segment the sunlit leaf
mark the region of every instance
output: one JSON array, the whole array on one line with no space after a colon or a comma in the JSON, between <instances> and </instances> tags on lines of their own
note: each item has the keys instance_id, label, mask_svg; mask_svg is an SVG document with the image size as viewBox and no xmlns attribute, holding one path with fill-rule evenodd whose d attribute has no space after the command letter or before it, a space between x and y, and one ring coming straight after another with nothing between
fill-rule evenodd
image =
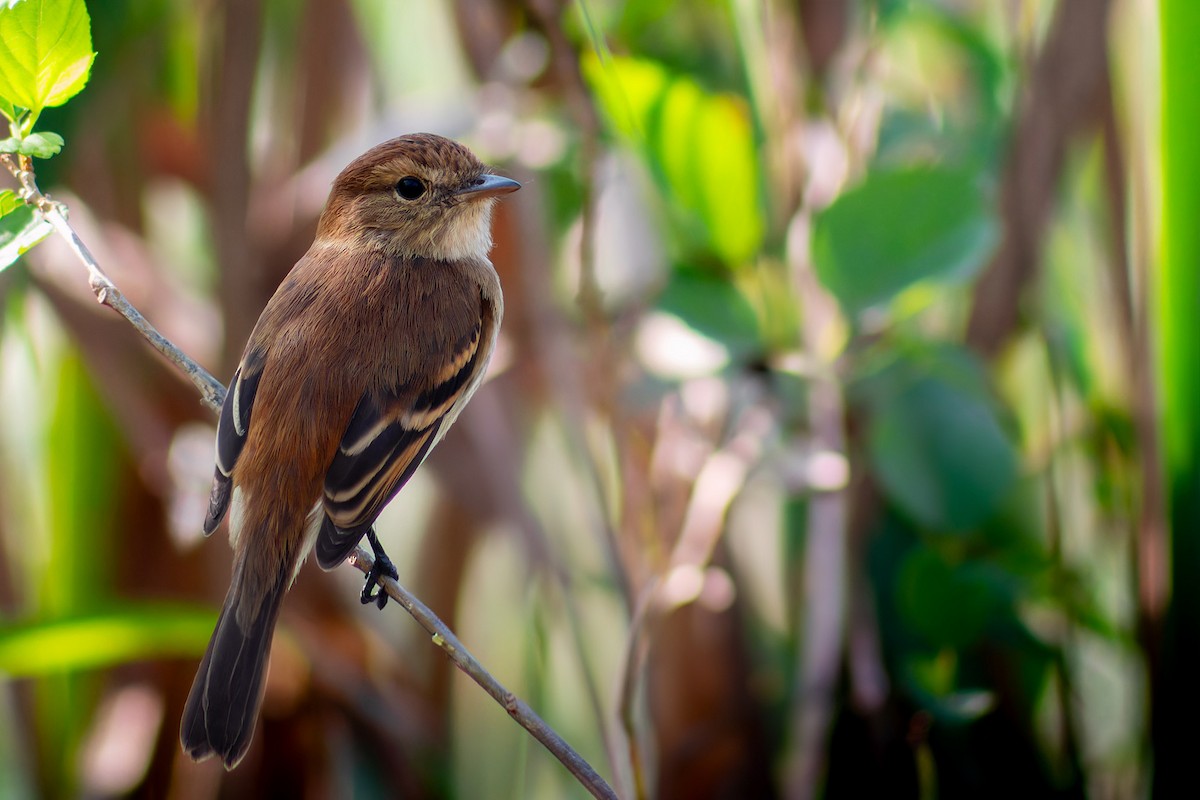
<instances>
[{"instance_id":1,"label":"sunlit leaf","mask_svg":"<svg viewBox=\"0 0 1200 800\"><path fill-rule=\"evenodd\" d=\"M108 405L103 402L79 353L69 349L58 362L44 436L47 495L46 531L49 535L49 558L38 575L41 600L39 607L46 616L72 618L92 608L95 596L106 597L114 571L111 561L113 550L108 545L119 516L114 503L128 468L120 436L114 425Z\"/></svg>"},{"instance_id":2,"label":"sunlit leaf","mask_svg":"<svg viewBox=\"0 0 1200 800\"><path fill-rule=\"evenodd\" d=\"M1138 249L1155 266L1148 277L1150 313L1158 404L1156 427L1161 440L1162 486L1170 493L1162 505L1169 509L1170 552L1157 551L1157 561L1168 564L1166 576L1147 579L1137 587L1150 600L1141 607L1170 601L1161 638L1162 662L1157 675L1179 677L1153 680L1153 732L1154 771L1159 775L1189 775L1193 748L1177 745L1195 723L1194 710L1200 706L1200 686L1192 678L1200 643L1200 536L1196 536L1200 520L1200 339L1197 335L1197 300L1200 294L1200 186L1195 179L1200 165L1200 143L1195 135L1200 124L1200 94L1195 92L1196 43L1200 25L1200 5L1191 0L1163 0L1157 4L1161 75L1147 84L1151 99L1147 108L1158 110L1158 119L1149 121L1148 130L1161 132L1158 141L1150 140L1148 151L1158 162L1142 170L1159 178L1153 226L1158 241ZM1171 779L1164 777L1155 786L1164 797Z\"/></svg>"},{"instance_id":3,"label":"sunlit leaf","mask_svg":"<svg viewBox=\"0 0 1200 800\"><path fill-rule=\"evenodd\" d=\"M140 660L174 656L194 656L203 652L216 620L216 613L213 609L175 608L155 604L146 606L57 620L0 627L0 672L16 678L100 667Z\"/></svg>"},{"instance_id":4,"label":"sunlit leaf","mask_svg":"<svg viewBox=\"0 0 1200 800\"><path fill-rule=\"evenodd\" d=\"M744 263L759 249L766 225L760 200L759 165L749 113L744 101L735 95L709 93L689 77L677 75L649 59L616 58L584 60L585 73L612 128L642 155L663 185L671 210L689 238L733 268Z\"/></svg>"},{"instance_id":5,"label":"sunlit leaf","mask_svg":"<svg viewBox=\"0 0 1200 800\"><path fill-rule=\"evenodd\" d=\"M11 0L0 7L0 94L14 105L31 110L35 118L43 108L61 105L80 91L87 82L94 55L92 49L89 17L83 0Z\"/></svg>"},{"instance_id":6,"label":"sunlit leaf","mask_svg":"<svg viewBox=\"0 0 1200 800\"><path fill-rule=\"evenodd\" d=\"M30 206L21 204L21 206L0 218L0 271L9 266L22 255L49 235L53 230L49 223L39 217Z\"/></svg>"},{"instance_id":7,"label":"sunlit leaf","mask_svg":"<svg viewBox=\"0 0 1200 800\"><path fill-rule=\"evenodd\" d=\"M929 278L965 280L980 269L998 241L998 229L993 212L973 174L939 167L921 167L871 174L859 185L843 194L816 219L813 237L813 258L819 278L850 314L885 302L915 282Z\"/></svg>"},{"instance_id":8,"label":"sunlit leaf","mask_svg":"<svg viewBox=\"0 0 1200 800\"><path fill-rule=\"evenodd\" d=\"M1200 29L1200 5L1176 0L1163 3L1163 80L1161 93L1162 143L1155 151L1161 160L1157 174L1162 176L1161 220L1157 221L1161 243L1151 286L1155 292L1153 308L1162 391L1161 428L1174 499L1172 514L1188 530L1194 530L1193 520L1200 519L1200 425L1200 339L1197 335L1197 299L1200 295L1200 229L1200 187L1195 180L1195 171L1200 162L1200 146L1194 137L1200 121L1200 96L1188 91L1194 72L1195 31ZM1200 536L1178 536L1172 540L1181 563L1190 565L1188 575L1200 564ZM1200 619L1200 603L1194 602L1187 607L1190 619ZM1183 590L1195 598L1200 586L1194 581ZM1200 702L1200 689L1191 692Z\"/></svg>"},{"instance_id":9,"label":"sunlit leaf","mask_svg":"<svg viewBox=\"0 0 1200 800\"><path fill-rule=\"evenodd\" d=\"M6 216L24 205L24 202L11 190L0 190L0 217Z\"/></svg>"}]
</instances>

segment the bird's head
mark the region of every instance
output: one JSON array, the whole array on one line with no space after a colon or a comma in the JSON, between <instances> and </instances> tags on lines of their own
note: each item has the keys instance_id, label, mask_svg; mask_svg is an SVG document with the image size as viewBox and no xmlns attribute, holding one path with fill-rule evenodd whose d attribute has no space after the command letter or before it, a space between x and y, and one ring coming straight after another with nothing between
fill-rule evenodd
<instances>
[{"instance_id":1,"label":"bird's head","mask_svg":"<svg viewBox=\"0 0 1200 800\"><path fill-rule=\"evenodd\" d=\"M518 182L492 173L469 149L453 141L433 134L421 133L396 138L372 148L347 166L335 180L317 231L318 240L334 244L372 244L396 255L451 260L486 256L491 247L491 211L497 197L520 189Z\"/></svg>"}]
</instances>

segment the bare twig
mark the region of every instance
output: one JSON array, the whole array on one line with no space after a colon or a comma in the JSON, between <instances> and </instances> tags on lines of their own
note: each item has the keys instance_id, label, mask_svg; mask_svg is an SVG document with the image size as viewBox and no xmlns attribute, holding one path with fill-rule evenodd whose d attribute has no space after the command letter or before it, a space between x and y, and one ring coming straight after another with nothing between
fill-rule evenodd
<instances>
[{"instance_id":1,"label":"bare twig","mask_svg":"<svg viewBox=\"0 0 1200 800\"><path fill-rule=\"evenodd\" d=\"M617 796L613 790L579 754L523 701L507 689L484 668L439 618L418 599L397 582L384 576L379 582L390 597L397 601L432 637L435 644L442 649L455 665L482 688L506 710L511 717L556 756L594 797L616 800ZM349 563L367 575L374 564L372 556L360 546L348 559Z\"/></svg>"},{"instance_id":2,"label":"bare twig","mask_svg":"<svg viewBox=\"0 0 1200 800\"><path fill-rule=\"evenodd\" d=\"M182 372L200 392L202 403L215 413L219 412L225 396L225 387L205 369L181 351L158 331L127 299L101 268L68 221L65 206L46 197L37 187L33 172L22 168L18 160L10 154L0 156L4 165L20 182L22 199L35 208L63 239L88 270L89 285L100 303L109 306L128 320L147 340L151 346Z\"/></svg>"},{"instance_id":3,"label":"bare twig","mask_svg":"<svg viewBox=\"0 0 1200 800\"><path fill-rule=\"evenodd\" d=\"M67 219L64 206L46 197L37 187L33 173L24 167L16 157L0 154L0 162L20 181L22 198L37 210L66 242L88 271L89 283L99 302L112 308L123 316L169 361L184 373L200 391L203 403L215 413L219 413L226 394L226 387L154 328L132 304L102 270ZM382 582L385 591L412 615L456 665L491 696L523 727L561 762L594 797L616 800L617 795L598 773L555 731L522 700L506 689L472 656L444 623L418 599L394 581L385 578ZM360 547L347 561L364 572L370 571L374 559Z\"/></svg>"}]
</instances>

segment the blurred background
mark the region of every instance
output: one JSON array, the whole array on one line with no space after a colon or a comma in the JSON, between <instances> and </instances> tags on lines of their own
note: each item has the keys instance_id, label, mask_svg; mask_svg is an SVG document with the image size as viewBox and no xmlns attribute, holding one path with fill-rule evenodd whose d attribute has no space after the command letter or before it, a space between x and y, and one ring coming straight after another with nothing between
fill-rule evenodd
<instances>
[{"instance_id":1,"label":"blurred background","mask_svg":"<svg viewBox=\"0 0 1200 800\"><path fill-rule=\"evenodd\" d=\"M37 172L117 284L155 325L225 381L264 302L310 242L332 177L361 150L398 134L426 129L459 139L525 187L498 206L493 257L505 288L506 320L489 382L378 526L402 579L627 798L1008 797L1166 798L1190 773L1200 695L1194 676L1200 644L1200 269L1200 101L1192 59L1200 8L1188 0L208 0L90 1L96 59L86 92L41 119L68 144ZM177 720L230 575L224 528L209 541L200 532L212 467L214 422L192 388L90 294L81 265L49 240L0 277L0 797L584 798L571 776L447 661L402 609L360 607L358 571L304 568L285 603L253 747L234 773L181 755Z\"/></svg>"}]
</instances>

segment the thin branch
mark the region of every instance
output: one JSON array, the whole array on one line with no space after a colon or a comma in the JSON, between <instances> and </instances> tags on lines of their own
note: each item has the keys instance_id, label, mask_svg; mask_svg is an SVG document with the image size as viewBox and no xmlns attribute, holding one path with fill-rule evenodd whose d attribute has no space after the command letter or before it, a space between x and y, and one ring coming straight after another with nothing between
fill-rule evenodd
<instances>
[{"instance_id":1,"label":"thin branch","mask_svg":"<svg viewBox=\"0 0 1200 800\"><path fill-rule=\"evenodd\" d=\"M112 308L123 316L169 361L184 373L200 391L203 403L215 413L219 413L227 391L219 381L167 339L150 324L103 271L66 218L65 206L46 197L37 187L33 173L10 154L2 154L0 161L20 182L22 199L35 208L65 241L88 270L89 283L99 302ZM393 580L385 578L381 582L385 591L413 616L455 664L500 704L510 716L553 754L595 798L617 800L617 795L598 773L555 731L522 700L504 687L466 649L445 624L419 600ZM349 558L347 562L366 573L374 563L372 557L360 547Z\"/></svg>"},{"instance_id":2,"label":"thin branch","mask_svg":"<svg viewBox=\"0 0 1200 800\"><path fill-rule=\"evenodd\" d=\"M17 159L10 154L4 154L0 159L21 184L20 195L25 202L34 207L63 239L88 270L89 284L99 303L108 306L123 316L149 342L151 346L182 372L200 392L202 403L215 413L219 413L226 391L222 383L163 336L127 299L101 268L68 221L65 206L46 197L37 186L33 172L22 168Z\"/></svg>"},{"instance_id":3,"label":"thin branch","mask_svg":"<svg viewBox=\"0 0 1200 800\"><path fill-rule=\"evenodd\" d=\"M1107 49L1111 0L1066 0L1058 4L1046 39L1027 82L1029 90L1015 120L1000 190L1000 206L1005 234L991 263L975 285L966 340L976 352L993 359L1020 324L1023 294L1041 268L1043 247L1056 198L1070 136L1096 120L1108 93ZM1114 225L1125 225L1125 220L1114 220Z\"/></svg>"},{"instance_id":4,"label":"thin branch","mask_svg":"<svg viewBox=\"0 0 1200 800\"><path fill-rule=\"evenodd\" d=\"M390 598L396 600L432 637L433 641L457 667L488 693L511 717L561 761L564 765L594 797L616 800L617 795L598 773L560 736L522 700L507 689L483 667L440 619L417 598L397 582L384 576L379 582ZM366 575L375 562L369 552L360 546L349 557L348 562Z\"/></svg>"}]
</instances>

